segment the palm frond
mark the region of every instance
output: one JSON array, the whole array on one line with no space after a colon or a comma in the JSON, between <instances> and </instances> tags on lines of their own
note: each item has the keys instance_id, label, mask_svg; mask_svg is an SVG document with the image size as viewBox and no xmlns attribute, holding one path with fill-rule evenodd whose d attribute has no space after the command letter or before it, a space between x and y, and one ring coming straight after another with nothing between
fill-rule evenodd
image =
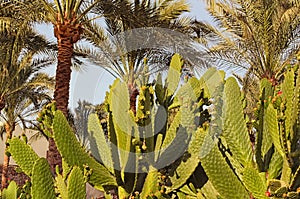
<instances>
[{"instance_id":1,"label":"palm frond","mask_svg":"<svg viewBox=\"0 0 300 199\"><path fill-rule=\"evenodd\" d=\"M188 5L186 0L180 0L172 1L166 0L162 2L159 7L160 17L163 20L172 20L176 19L182 14L185 12L188 12L190 9L189 5Z\"/></svg>"},{"instance_id":2,"label":"palm frond","mask_svg":"<svg viewBox=\"0 0 300 199\"><path fill-rule=\"evenodd\" d=\"M247 69L251 69L256 76L272 78L277 77L286 63L286 58L293 56L292 54L295 42L299 40L298 34L299 28L299 11L300 7L296 6L295 2L289 1L262 1L264 0L252 1L248 0L244 1L225 1L207 0L208 8L209 12L214 18L217 24L215 34L219 37L220 41L211 48L211 55L216 56L215 60L222 64L226 63ZM257 70L252 70L254 68Z\"/></svg>"}]
</instances>

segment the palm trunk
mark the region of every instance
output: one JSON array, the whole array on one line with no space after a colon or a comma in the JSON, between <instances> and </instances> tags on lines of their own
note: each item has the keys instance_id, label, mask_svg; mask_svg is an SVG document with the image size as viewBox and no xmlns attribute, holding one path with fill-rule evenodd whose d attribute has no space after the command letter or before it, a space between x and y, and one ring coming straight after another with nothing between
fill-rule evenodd
<instances>
[{"instance_id":1,"label":"palm trunk","mask_svg":"<svg viewBox=\"0 0 300 199\"><path fill-rule=\"evenodd\" d=\"M49 144L48 149L46 156L48 163L49 163L52 174L55 175L56 173L56 166L58 166L60 171L62 171L62 159L60 154L57 148L53 138L49 138L48 140Z\"/></svg>"},{"instance_id":2,"label":"palm trunk","mask_svg":"<svg viewBox=\"0 0 300 199\"><path fill-rule=\"evenodd\" d=\"M54 100L56 101L57 109L63 112L63 113L67 118L68 114L69 88L70 87L71 71L71 60L73 52L73 45L69 38L63 38L64 35L60 35L60 37L57 37L58 43L58 62L56 72L56 82L54 96ZM54 175L56 166L59 166L60 170L62 169L62 161L61 156L57 148L53 138L49 138L49 147L47 153L47 159L50 165L51 170Z\"/></svg>"},{"instance_id":3,"label":"palm trunk","mask_svg":"<svg viewBox=\"0 0 300 199\"><path fill-rule=\"evenodd\" d=\"M130 108L134 114L135 116L136 114L136 105L137 97L139 94L139 93L138 89L134 86L133 87L131 83L130 85L128 85L130 100Z\"/></svg>"},{"instance_id":4,"label":"palm trunk","mask_svg":"<svg viewBox=\"0 0 300 199\"><path fill-rule=\"evenodd\" d=\"M10 156L7 155L7 145L6 145L4 155L4 157L2 169L2 174L1 189L7 188L7 182L8 168L10 160ZM14 123L12 124L7 123L5 124L6 138L6 144L9 139L11 139L13 132L15 128L15 124Z\"/></svg>"},{"instance_id":5,"label":"palm trunk","mask_svg":"<svg viewBox=\"0 0 300 199\"><path fill-rule=\"evenodd\" d=\"M58 62L56 72L56 83L54 95L54 100L56 101L57 109L62 111L66 118L68 116L69 90L70 85L71 73L71 69L72 63L71 61L73 53L73 46L79 39L82 32L82 27L78 24L72 24L69 20L65 20L63 24L59 23L55 24L54 31L56 37L58 42ZM61 172L62 168L62 159L53 139L49 137L49 148L47 152L47 159L50 165L52 173L55 174L55 169L58 164Z\"/></svg>"},{"instance_id":6,"label":"palm trunk","mask_svg":"<svg viewBox=\"0 0 300 199\"><path fill-rule=\"evenodd\" d=\"M54 96L54 100L56 101L57 109L62 111L67 118L68 115L69 92L69 91L71 76L71 68L72 64L71 61L73 53L73 43L72 43L70 38L64 38L62 34L60 39L58 36L58 62L56 72L56 82Z\"/></svg>"},{"instance_id":7,"label":"palm trunk","mask_svg":"<svg viewBox=\"0 0 300 199\"><path fill-rule=\"evenodd\" d=\"M0 99L0 113L2 110L3 109L5 108L5 100L4 96L1 96Z\"/></svg>"}]
</instances>

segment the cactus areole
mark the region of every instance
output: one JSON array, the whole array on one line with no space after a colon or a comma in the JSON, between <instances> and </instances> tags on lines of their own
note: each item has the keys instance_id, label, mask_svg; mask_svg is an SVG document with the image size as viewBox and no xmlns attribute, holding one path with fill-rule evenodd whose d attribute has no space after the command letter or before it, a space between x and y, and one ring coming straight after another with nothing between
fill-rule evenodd
<instances>
[{"instance_id":1,"label":"cactus areole","mask_svg":"<svg viewBox=\"0 0 300 199\"><path fill-rule=\"evenodd\" d=\"M79 23L77 23L77 16L73 14L73 17L69 18L66 17L64 20L57 19L56 23L54 25L54 34L57 39L58 45L58 61L56 71L56 82L54 96L54 100L56 101L57 109L62 111L65 116L68 117L69 90L70 85L72 60L73 52L73 47L75 43L79 40L82 33L83 29ZM61 171L62 166L62 162L61 157L54 142L52 138L49 138L49 149L47 153L47 160L51 166L51 170L54 174L56 165L58 165Z\"/></svg>"}]
</instances>

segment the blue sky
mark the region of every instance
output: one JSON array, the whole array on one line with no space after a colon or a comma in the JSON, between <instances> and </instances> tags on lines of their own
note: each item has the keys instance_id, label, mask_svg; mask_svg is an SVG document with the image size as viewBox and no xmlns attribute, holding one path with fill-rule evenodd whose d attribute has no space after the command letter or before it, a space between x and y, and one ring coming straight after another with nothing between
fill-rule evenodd
<instances>
[{"instance_id":1,"label":"blue sky","mask_svg":"<svg viewBox=\"0 0 300 199\"><path fill-rule=\"evenodd\" d=\"M80 100L85 100L94 104L98 104L104 101L105 93L108 89L109 85L114 81L113 77L109 73L102 69L98 66L91 65L89 66L85 66L83 70L79 71L72 70L70 97L69 105L72 110L77 106L77 102ZM186 0L189 2L191 9L189 15L194 16L199 20L210 21L207 11L205 9L205 5L204 0ZM53 41L55 41L55 37L53 35L53 28L49 25L38 25L38 29L48 38ZM49 74L54 75L55 73L55 66L51 66L46 70Z\"/></svg>"}]
</instances>

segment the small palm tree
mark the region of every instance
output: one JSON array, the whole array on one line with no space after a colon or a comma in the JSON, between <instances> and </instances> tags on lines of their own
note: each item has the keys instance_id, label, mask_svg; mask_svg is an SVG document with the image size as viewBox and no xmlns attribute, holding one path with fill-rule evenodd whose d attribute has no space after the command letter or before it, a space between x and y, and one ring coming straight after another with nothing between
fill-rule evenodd
<instances>
[{"instance_id":1,"label":"small palm tree","mask_svg":"<svg viewBox=\"0 0 300 199\"><path fill-rule=\"evenodd\" d=\"M40 69L54 62L54 58L37 59L35 57L39 52L44 51L46 42L42 37L35 35L33 31L26 27L29 38L31 36L35 39L29 40L31 39L17 36L19 35L17 30L10 30L10 32L6 32L6 36L2 31L1 37L0 58L1 62L0 89L1 102L0 115L4 123L4 127L1 131L6 133L6 141L12 137L16 125L22 125L25 129L30 122L29 122L28 118L32 118L41 108L44 102L51 100L51 89L54 89L54 79L43 73L37 73ZM10 158L5 151L2 174L2 188L5 188L7 184L7 172ZM31 46L35 45L34 50ZM40 43L35 41L40 40Z\"/></svg>"},{"instance_id":2,"label":"small palm tree","mask_svg":"<svg viewBox=\"0 0 300 199\"><path fill-rule=\"evenodd\" d=\"M74 120L75 133L78 139L81 143L83 146L88 147L88 135L89 137L88 128L88 118L90 114L94 112L95 108L92 104L86 101L78 101L78 106L75 108Z\"/></svg>"},{"instance_id":3,"label":"small palm tree","mask_svg":"<svg viewBox=\"0 0 300 199\"><path fill-rule=\"evenodd\" d=\"M25 4L25 2L11 1L7 1L0 4L0 57L1 63L0 74L0 114L1 118L4 123L1 133L6 133L6 140L11 138L16 125L21 125L25 130L33 122L32 118L40 109L43 104L51 99L50 96L54 87L54 79L43 73L37 72L42 68L51 64L56 60L52 53L53 53L54 46L34 31L31 23L35 15L27 12L30 7L32 11L38 7L31 4ZM9 157L5 152L2 173L2 188L6 187L7 183L7 174L9 162Z\"/></svg>"},{"instance_id":4,"label":"small palm tree","mask_svg":"<svg viewBox=\"0 0 300 199\"><path fill-rule=\"evenodd\" d=\"M10 100L2 111L0 116L2 121L4 121L4 128L1 129L1 134L6 133L6 142L12 137L16 126L20 124L23 130L32 128L32 124L35 122L32 118L36 117L38 112L42 109L43 105L51 100L49 93L45 93L52 85L54 90L54 79L51 80L52 83L47 89L45 85L39 87L40 81L50 81L46 74L40 74L33 78L28 81L35 84L37 84L29 90L25 90L15 93L17 96L12 95L9 97L16 97ZM2 178L1 185L2 189L7 187L7 180L8 168L10 160L10 156L7 155L7 150L5 150L2 171ZM34 95L29 98L22 95L27 94Z\"/></svg>"}]
</instances>

